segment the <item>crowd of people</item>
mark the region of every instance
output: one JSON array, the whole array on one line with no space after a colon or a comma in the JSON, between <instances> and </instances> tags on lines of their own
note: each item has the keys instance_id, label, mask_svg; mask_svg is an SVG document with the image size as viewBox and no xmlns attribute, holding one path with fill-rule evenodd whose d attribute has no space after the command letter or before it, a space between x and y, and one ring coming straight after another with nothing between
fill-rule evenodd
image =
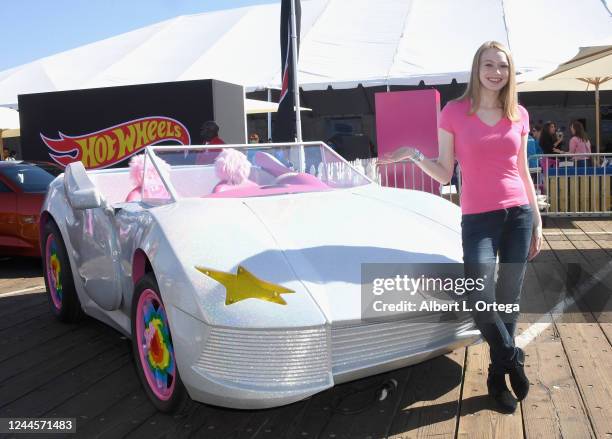
<instances>
[{"instance_id":1,"label":"crowd of people","mask_svg":"<svg viewBox=\"0 0 612 439\"><path fill-rule=\"evenodd\" d=\"M590 160L589 155L580 155L582 154L591 154L591 143L582 123L577 120L571 122L570 127L571 137L566 145L564 136L562 131L557 129L556 123L550 121L543 124L537 123L531 126L528 138L527 153L529 157L529 168L535 168L542 164L538 158L533 156L540 154L575 154L570 158L576 166L589 166ZM545 166L548 167L558 163L558 160L545 159Z\"/></svg>"}]
</instances>

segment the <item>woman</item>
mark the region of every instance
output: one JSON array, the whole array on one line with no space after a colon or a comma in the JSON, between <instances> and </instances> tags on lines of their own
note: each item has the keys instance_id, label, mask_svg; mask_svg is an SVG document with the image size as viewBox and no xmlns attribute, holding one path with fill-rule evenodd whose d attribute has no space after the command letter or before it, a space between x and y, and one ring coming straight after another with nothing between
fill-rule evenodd
<instances>
[{"instance_id":1,"label":"woman","mask_svg":"<svg viewBox=\"0 0 612 439\"><path fill-rule=\"evenodd\" d=\"M549 121L544 124L542 132L539 140L540 146L545 154L562 154L564 151L560 148L563 141L563 136L557 136L556 129L556 125L552 122Z\"/></svg>"},{"instance_id":2,"label":"woman","mask_svg":"<svg viewBox=\"0 0 612 439\"><path fill-rule=\"evenodd\" d=\"M448 103L441 113L439 132L439 157L437 161L426 160L421 152L414 148L403 147L383 158L382 162L391 162L409 159L416 163L422 170L441 183L446 184L451 179L455 157L461 166L463 183L461 196L463 257L466 277L484 277L490 281L480 294L469 293L467 299L470 304L480 301L514 304L518 303L527 260L533 258L540 250L542 235L541 219L537 205L536 195L529 173L526 148L529 120L526 110L517 103L514 63L508 49L498 42L486 42L478 49L473 60L471 76L466 92L458 100ZM514 334L518 313L512 313L511 318L503 317L496 311L472 311L475 322L490 347L491 361L487 382L488 390L503 411L512 412L516 411L517 401L506 386L505 375L509 374L512 388L519 400L525 399L529 389L529 383L524 371L524 352L514 344ZM493 286L496 257L501 261L497 284Z\"/></svg>"},{"instance_id":3,"label":"woman","mask_svg":"<svg viewBox=\"0 0 612 439\"><path fill-rule=\"evenodd\" d=\"M591 144L582 124L580 121L573 121L570 126L570 129L572 136L569 143L569 153L572 154L591 153ZM576 166L586 167L589 160L589 156L583 156L577 155L573 157Z\"/></svg>"}]
</instances>

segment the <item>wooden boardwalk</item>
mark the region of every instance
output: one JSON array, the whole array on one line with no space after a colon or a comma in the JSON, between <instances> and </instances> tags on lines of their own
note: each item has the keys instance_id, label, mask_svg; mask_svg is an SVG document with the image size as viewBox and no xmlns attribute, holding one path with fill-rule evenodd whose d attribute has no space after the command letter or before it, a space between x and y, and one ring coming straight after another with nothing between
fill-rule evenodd
<instances>
[{"instance_id":1,"label":"wooden boardwalk","mask_svg":"<svg viewBox=\"0 0 612 439\"><path fill-rule=\"evenodd\" d=\"M4 259L0 261L0 417L76 417L78 437L89 438L100 437L169 438L188 437L250 439L261 438L513 438L612 438L612 321L609 302L607 308L601 305L612 298L612 221L603 219L550 219L546 225L544 248L536 263L529 264L523 295L522 308L547 310L541 315L524 313L519 326L518 344L525 346L527 372L532 384L530 393L514 415L505 415L494 411L486 393L487 348L485 344L470 346L415 366L341 385L297 403L274 409L255 411L239 411L198 404L182 418L159 414L148 401L138 381L131 358L129 342L117 332L91 319L76 326L60 324L53 319L41 288L40 266L36 261ZM375 392L383 382L391 378L398 382L398 388L382 401L376 401ZM558 303L558 291L573 286L575 302L567 301L564 310ZM555 276L549 267L557 267L561 276Z\"/></svg>"}]
</instances>

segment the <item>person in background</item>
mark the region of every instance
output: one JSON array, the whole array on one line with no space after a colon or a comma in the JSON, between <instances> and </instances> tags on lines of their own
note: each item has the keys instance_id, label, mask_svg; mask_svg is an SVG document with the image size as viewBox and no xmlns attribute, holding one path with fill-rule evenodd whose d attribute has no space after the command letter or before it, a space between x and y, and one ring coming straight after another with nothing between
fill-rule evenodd
<instances>
[{"instance_id":1,"label":"person in background","mask_svg":"<svg viewBox=\"0 0 612 439\"><path fill-rule=\"evenodd\" d=\"M567 148L564 141L565 137L564 132L567 130L564 126L560 128L554 123L551 129L553 138L557 144L556 148L561 152L558 153L562 154L567 153Z\"/></svg>"},{"instance_id":2,"label":"person in background","mask_svg":"<svg viewBox=\"0 0 612 439\"><path fill-rule=\"evenodd\" d=\"M253 132L249 134L248 143L251 144L256 144L261 143L260 140L258 133L254 132ZM247 156L248 160L252 163L256 154L259 150L260 149L253 148L249 148L247 151Z\"/></svg>"},{"instance_id":3,"label":"person in background","mask_svg":"<svg viewBox=\"0 0 612 439\"><path fill-rule=\"evenodd\" d=\"M9 151L7 155L5 151L5 161L16 161L16 152L14 151Z\"/></svg>"},{"instance_id":4,"label":"person in background","mask_svg":"<svg viewBox=\"0 0 612 439\"><path fill-rule=\"evenodd\" d=\"M260 139L258 134L256 132L252 132L249 136L249 144L255 144L260 143Z\"/></svg>"},{"instance_id":5,"label":"person in background","mask_svg":"<svg viewBox=\"0 0 612 439\"><path fill-rule=\"evenodd\" d=\"M538 154L543 154L542 149L539 144L539 139L541 135L542 130L542 126L536 123L531 129L528 138L527 148L527 152L529 159L529 168L535 168L539 166L539 159L530 157Z\"/></svg>"},{"instance_id":6,"label":"person in background","mask_svg":"<svg viewBox=\"0 0 612 439\"><path fill-rule=\"evenodd\" d=\"M533 137L534 137L537 143L538 148L541 150L541 148L539 142L543 128L543 125L539 123L535 123L531 129L532 138Z\"/></svg>"},{"instance_id":7,"label":"person in background","mask_svg":"<svg viewBox=\"0 0 612 439\"><path fill-rule=\"evenodd\" d=\"M545 154L559 154L563 153L561 146L563 139L562 135L557 135L555 123L549 121L544 124L540 137L539 142L541 148Z\"/></svg>"},{"instance_id":8,"label":"person in background","mask_svg":"<svg viewBox=\"0 0 612 439\"><path fill-rule=\"evenodd\" d=\"M545 158L544 159L530 158L529 157L538 154L543 154L542 148L540 147L539 140L541 136L543 128L541 123L538 122L531 127L530 131L530 135L528 138L527 151L529 162L529 168L547 168L549 163L549 159ZM538 194L542 192L543 188L542 179L542 175L537 171L534 173L530 173Z\"/></svg>"},{"instance_id":9,"label":"person in background","mask_svg":"<svg viewBox=\"0 0 612 439\"><path fill-rule=\"evenodd\" d=\"M565 152L560 148L563 141L563 137L557 135L555 123L548 121L543 126L539 140L539 144L544 154L561 154ZM551 167L557 167L560 160L557 158L545 157L541 163L543 168L546 170Z\"/></svg>"},{"instance_id":10,"label":"person in background","mask_svg":"<svg viewBox=\"0 0 612 439\"><path fill-rule=\"evenodd\" d=\"M202 125L200 134L202 135L204 145L222 145L226 143L219 135L219 126L213 121L207 121ZM214 160L221 151L221 149L207 149L196 154L195 165L211 164L214 163Z\"/></svg>"},{"instance_id":11,"label":"person in background","mask_svg":"<svg viewBox=\"0 0 612 439\"><path fill-rule=\"evenodd\" d=\"M2 160L7 160L9 157L9 152L8 148L3 148L2 152L3 152L2 156Z\"/></svg>"},{"instance_id":12,"label":"person in background","mask_svg":"<svg viewBox=\"0 0 612 439\"><path fill-rule=\"evenodd\" d=\"M569 143L569 153L572 154L591 153L591 144L582 124L580 121L573 121L570 126L570 129L572 136ZM572 157L576 166L585 167L589 164L589 156L583 156L577 155Z\"/></svg>"},{"instance_id":13,"label":"person in background","mask_svg":"<svg viewBox=\"0 0 612 439\"><path fill-rule=\"evenodd\" d=\"M219 126L213 121L206 121L202 126L201 130L201 134L203 138L203 143L206 145L214 145L225 144L225 142L219 135Z\"/></svg>"}]
</instances>

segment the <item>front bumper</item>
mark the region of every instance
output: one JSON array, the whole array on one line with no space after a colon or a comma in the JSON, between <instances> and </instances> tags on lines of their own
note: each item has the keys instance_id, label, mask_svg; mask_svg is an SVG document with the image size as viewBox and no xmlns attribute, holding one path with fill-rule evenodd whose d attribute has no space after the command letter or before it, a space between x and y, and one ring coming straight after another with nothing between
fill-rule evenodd
<instances>
[{"instance_id":1,"label":"front bumper","mask_svg":"<svg viewBox=\"0 0 612 439\"><path fill-rule=\"evenodd\" d=\"M421 362L477 341L481 337L470 318L452 323L435 323L403 321L342 326L277 329L244 329L209 327L181 312L183 318L191 319L189 330L203 335L186 352L178 337L173 336L181 377L192 399L210 404L241 409L262 409L296 402L340 383L380 373Z\"/></svg>"}]
</instances>

